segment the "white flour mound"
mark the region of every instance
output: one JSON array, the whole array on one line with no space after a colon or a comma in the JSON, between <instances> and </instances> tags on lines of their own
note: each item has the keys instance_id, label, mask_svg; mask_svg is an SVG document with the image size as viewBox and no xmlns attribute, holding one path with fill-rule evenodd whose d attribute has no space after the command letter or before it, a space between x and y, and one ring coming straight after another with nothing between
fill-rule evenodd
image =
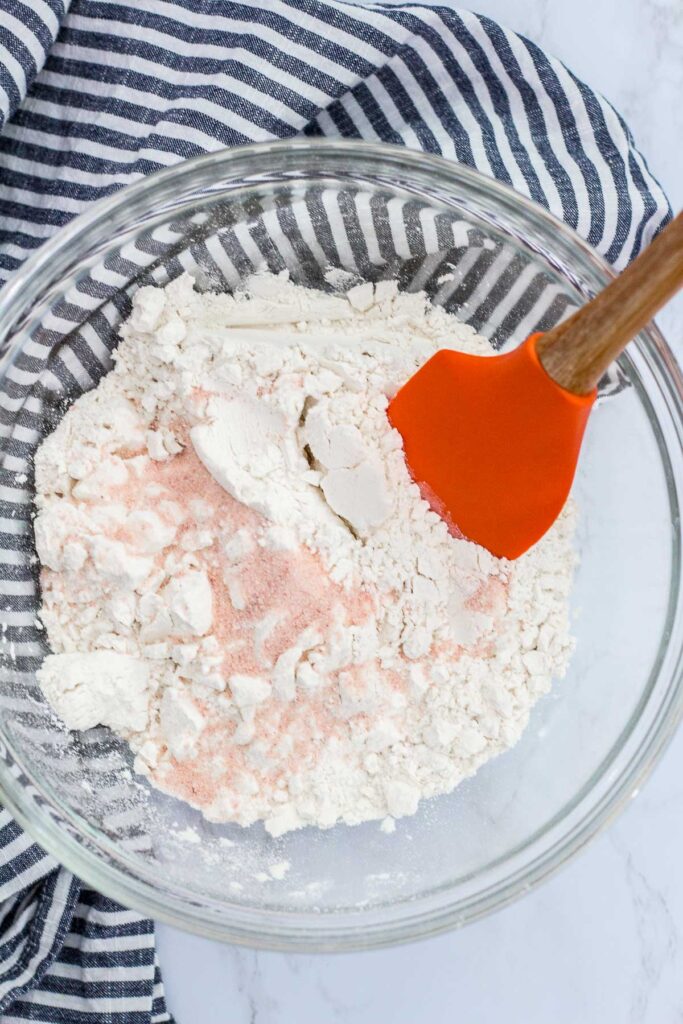
<instances>
[{"instance_id":1,"label":"white flour mound","mask_svg":"<svg viewBox=\"0 0 683 1024\"><path fill-rule=\"evenodd\" d=\"M496 559L481 547L454 537L422 498L404 463L401 440L386 418L387 399L440 347L490 354L487 342L419 294L399 294L395 283L362 284L341 295L295 287L286 276L256 275L237 296L196 293L187 274L164 288L138 291L111 374L75 403L36 455L37 547L42 566L43 618L53 651L38 674L45 695L70 729L111 726L136 752L136 768L158 786L200 808L208 819L249 824L261 819L274 835L305 825L352 824L413 814L420 799L448 791L521 736L533 704L564 671L572 648L568 627L568 599L573 567L573 517L567 510L540 543L514 563Z\"/></svg>"}]
</instances>

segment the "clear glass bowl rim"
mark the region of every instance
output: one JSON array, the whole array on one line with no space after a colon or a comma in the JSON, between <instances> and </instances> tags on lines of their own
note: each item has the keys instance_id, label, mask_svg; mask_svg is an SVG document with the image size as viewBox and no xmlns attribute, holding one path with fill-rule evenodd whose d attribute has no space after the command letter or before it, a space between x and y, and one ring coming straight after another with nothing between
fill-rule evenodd
<instances>
[{"instance_id":1,"label":"clear glass bowl rim","mask_svg":"<svg viewBox=\"0 0 683 1024\"><path fill-rule=\"evenodd\" d=\"M452 886L401 904L397 913L382 905L356 912L301 914L251 908L201 905L194 894L174 895L156 885L152 870L146 879L125 870L124 858L58 802L33 775L0 727L0 739L30 785L21 782L0 758L0 797L5 807L42 847L87 884L145 915L210 938L266 949L327 952L381 947L434 935L477 919L509 903L534 888L573 856L620 812L657 763L683 715L683 610L680 600L680 521L672 456L683 471L683 376L676 360L654 323L633 343L660 390L677 446L664 461L675 529L673 577L666 642L656 665L673 649L666 693L637 749L594 806L544 850L473 896L453 900ZM96 202L49 238L12 276L0 292L0 346L15 320L72 261L76 245L84 252L104 226L123 230L132 218L191 189L195 194L245 174L253 186L266 167L269 174L278 167L305 179L333 170L337 177L372 175L372 180L398 189L406 182L427 188L437 200L450 197L476 202L478 210L493 217L503 212L536 234L563 263L580 271L582 284L597 292L615 275L611 268L575 231L539 205L492 178L444 158L394 146L350 140L298 139L255 144L203 155L159 171ZM577 810L579 797L505 860L512 863ZM15 344L0 358L0 375L16 357L19 349ZM581 792L586 796L608 771L605 762ZM96 838L106 858L91 848ZM61 828L55 818L66 820L70 828ZM85 845L73 833L82 833Z\"/></svg>"}]
</instances>

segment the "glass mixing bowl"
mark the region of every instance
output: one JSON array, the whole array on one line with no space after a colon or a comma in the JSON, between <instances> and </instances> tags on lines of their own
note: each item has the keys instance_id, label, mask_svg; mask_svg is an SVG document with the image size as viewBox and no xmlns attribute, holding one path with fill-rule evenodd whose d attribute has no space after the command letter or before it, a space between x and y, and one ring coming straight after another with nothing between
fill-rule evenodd
<instances>
[{"instance_id":1,"label":"glass mixing bowl","mask_svg":"<svg viewBox=\"0 0 683 1024\"><path fill-rule=\"evenodd\" d=\"M192 270L201 288L232 288L255 267L288 268L294 280L328 289L341 280L398 278L401 288L426 289L433 300L472 324L498 347L515 344L606 284L611 271L574 232L503 185L440 158L360 143L303 140L223 151L165 170L96 204L53 237L23 266L0 295L0 392L2 519L0 590L0 783L2 801L41 844L87 883L143 913L218 939L289 950L333 950L369 947L425 936L469 921L523 894L571 856L635 793L670 737L682 710L680 601L681 375L656 328L643 332L621 361L591 419L574 491L581 513L578 542L581 559L573 595L577 646L569 674L537 705L521 742L451 794L428 801L387 835L375 823L320 831L307 829L272 840L261 827L215 826L132 775L126 746L102 728L73 736L65 732L43 701L34 674L47 648L35 618L40 596L31 522L32 452L79 392L91 388L108 368L118 325L136 288ZM287 859L292 867L282 879L268 869Z\"/></svg>"}]
</instances>

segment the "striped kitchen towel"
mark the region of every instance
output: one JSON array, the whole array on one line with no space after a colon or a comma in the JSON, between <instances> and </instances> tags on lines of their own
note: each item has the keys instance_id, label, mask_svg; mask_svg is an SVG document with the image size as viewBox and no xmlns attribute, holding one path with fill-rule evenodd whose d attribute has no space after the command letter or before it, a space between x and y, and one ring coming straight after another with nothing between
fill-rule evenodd
<instances>
[{"instance_id":1,"label":"striped kitchen towel","mask_svg":"<svg viewBox=\"0 0 683 1024\"><path fill-rule=\"evenodd\" d=\"M27 1020L59 1024L163 1024L172 1020L167 1011L155 949L153 923L84 886L27 837L6 811L0 808L0 1020L5 1024Z\"/></svg>"},{"instance_id":2,"label":"striped kitchen towel","mask_svg":"<svg viewBox=\"0 0 683 1024\"><path fill-rule=\"evenodd\" d=\"M72 0L0 0L0 276L6 278L52 233L95 200L159 168L209 150L297 134L367 138L441 153L509 183L570 223L616 267L624 266L670 217L669 205L615 110L532 43L475 14L444 7L364 5L318 0ZM169 1021L155 957L152 924L85 888L41 850L2 811L0 835L0 1019L87 1024L141 1024Z\"/></svg>"}]
</instances>

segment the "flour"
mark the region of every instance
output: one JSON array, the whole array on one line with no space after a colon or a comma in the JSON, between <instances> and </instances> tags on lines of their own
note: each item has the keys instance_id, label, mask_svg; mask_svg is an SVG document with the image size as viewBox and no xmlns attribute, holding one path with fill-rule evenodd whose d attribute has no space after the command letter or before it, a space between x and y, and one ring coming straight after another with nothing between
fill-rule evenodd
<instances>
[{"instance_id":1,"label":"flour","mask_svg":"<svg viewBox=\"0 0 683 1024\"><path fill-rule=\"evenodd\" d=\"M420 295L401 294L393 282L357 285L341 295L298 288L284 276L258 275L237 296L198 294L187 274L163 289L142 288L125 325L113 372L74 405L36 454L36 545L42 565L43 617L52 650L38 676L46 696L70 729L106 724L127 740L136 756L135 767L158 787L199 807L210 821L264 822L274 836L309 823L320 827L378 819L389 833L395 818L414 813L420 799L449 790L519 738L534 702L565 669L571 650L567 609L573 564L573 515L568 509L538 545L512 564L454 535L424 501L405 466L401 440L386 418L388 397L440 347L490 354L488 343Z\"/></svg>"}]
</instances>

